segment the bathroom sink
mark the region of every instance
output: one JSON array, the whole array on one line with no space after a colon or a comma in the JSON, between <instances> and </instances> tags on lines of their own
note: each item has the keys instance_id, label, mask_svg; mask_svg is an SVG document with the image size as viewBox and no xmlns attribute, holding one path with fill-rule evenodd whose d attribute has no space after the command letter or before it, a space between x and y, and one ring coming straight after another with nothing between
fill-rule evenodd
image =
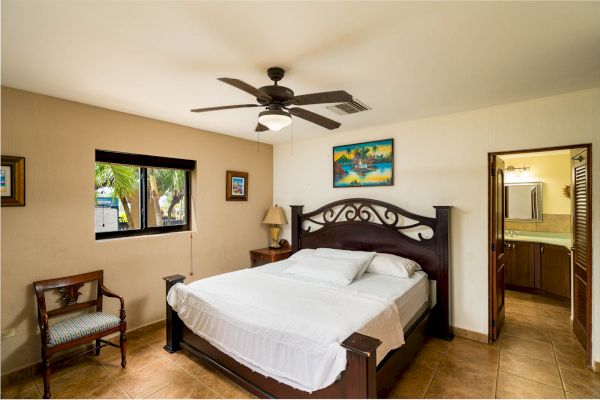
<instances>
[{"instance_id":1,"label":"bathroom sink","mask_svg":"<svg viewBox=\"0 0 600 400\"><path fill-rule=\"evenodd\" d=\"M507 230L505 233L505 240L511 241L519 241L552 244L564 246L570 250L572 245L571 233L536 232Z\"/></svg>"}]
</instances>

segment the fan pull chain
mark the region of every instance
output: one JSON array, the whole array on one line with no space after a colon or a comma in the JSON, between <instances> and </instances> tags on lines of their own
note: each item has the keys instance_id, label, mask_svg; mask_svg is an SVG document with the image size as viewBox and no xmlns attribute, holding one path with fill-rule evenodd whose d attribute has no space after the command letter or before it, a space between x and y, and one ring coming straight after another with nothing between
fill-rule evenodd
<instances>
[{"instance_id":1,"label":"fan pull chain","mask_svg":"<svg viewBox=\"0 0 600 400\"><path fill-rule=\"evenodd\" d=\"M291 156L293 156L294 142L294 124L292 120L291 129L291 147L290 145L291 152Z\"/></svg>"},{"instance_id":2,"label":"fan pull chain","mask_svg":"<svg viewBox=\"0 0 600 400\"><path fill-rule=\"evenodd\" d=\"M189 275L192 276L194 275L193 256L193 234L190 230L190 271ZM188 217L189 219L189 216Z\"/></svg>"},{"instance_id":3,"label":"fan pull chain","mask_svg":"<svg viewBox=\"0 0 600 400\"><path fill-rule=\"evenodd\" d=\"M257 132L257 152L260 152L260 132Z\"/></svg>"}]
</instances>

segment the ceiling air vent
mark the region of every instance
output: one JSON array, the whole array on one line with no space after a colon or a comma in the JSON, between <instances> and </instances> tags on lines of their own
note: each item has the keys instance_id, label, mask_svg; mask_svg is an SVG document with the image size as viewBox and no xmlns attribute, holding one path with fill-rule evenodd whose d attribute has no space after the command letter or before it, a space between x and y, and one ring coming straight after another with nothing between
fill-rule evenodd
<instances>
[{"instance_id":1,"label":"ceiling air vent","mask_svg":"<svg viewBox=\"0 0 600 400\"><path fill-rule=\"evenodd\" d=\"M371 108L363 103L357 99L355 99L351 102L343 103L331 106L327 106L326 108L338 115L344 115L353 114L364 111L371 110Z\"/></svg>"}]
</instances>

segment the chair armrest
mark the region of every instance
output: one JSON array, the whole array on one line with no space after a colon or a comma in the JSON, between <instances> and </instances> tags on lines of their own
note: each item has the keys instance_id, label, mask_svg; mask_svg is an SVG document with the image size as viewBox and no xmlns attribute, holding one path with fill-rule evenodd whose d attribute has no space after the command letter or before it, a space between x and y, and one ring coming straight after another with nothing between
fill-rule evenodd
<instances>
[{"instance_id":1,"label":"chair armrest","mask_svg":"<svg viewBox=\"0 0 600 400\"><path fill-rule=\"evenodd\" d=\"M122 321L125 319L125 309L124 298L105 287L104 285L100 284L100 290L102 295L108 297L118 298L120 302L120 317Z\"/></svg>"},{"instance_id":2,"label":"chair armrest","mask_svg":"<svg viewBox=\"0 0 600 400\"><path fill-rule=\"evenodd\" d=\"M40 336L42 341L42 345L48 346L49 339L49 317L46 308L44 292L37 289L34 284L36 296L38 311L38 323L40 330Z\"/></svg>"},{"instance_id":3,"label":"chair armrest","mask_svg":"<svg viewBox=\"0 0 600 400\"><path fill-rule=\"evenodd\" d=\"M41 331L45 330L49 326L48 319L49 318L46 310L45 297L43 291L38 291L34 284L34 289L36 293L37 306L38 310L38 324Z\"/></svg>"}]
</instances>

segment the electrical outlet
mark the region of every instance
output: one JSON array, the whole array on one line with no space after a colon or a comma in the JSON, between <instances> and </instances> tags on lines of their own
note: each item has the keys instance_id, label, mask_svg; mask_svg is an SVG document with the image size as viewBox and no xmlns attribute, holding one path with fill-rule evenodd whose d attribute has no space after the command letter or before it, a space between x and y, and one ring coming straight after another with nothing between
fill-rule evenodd
<instances>
[{"instance_id":1,"label":"electrical outlet","mask_svg":"<svg viewBox=\"0 0 600 400\"><path fill-rule=\"evenodd\" d=\"M1 332L1 339L4 340L11 337L15 336L16 332L17 331L13 328L9 329L3 330Z\"/></svg>"}]
</instances>

